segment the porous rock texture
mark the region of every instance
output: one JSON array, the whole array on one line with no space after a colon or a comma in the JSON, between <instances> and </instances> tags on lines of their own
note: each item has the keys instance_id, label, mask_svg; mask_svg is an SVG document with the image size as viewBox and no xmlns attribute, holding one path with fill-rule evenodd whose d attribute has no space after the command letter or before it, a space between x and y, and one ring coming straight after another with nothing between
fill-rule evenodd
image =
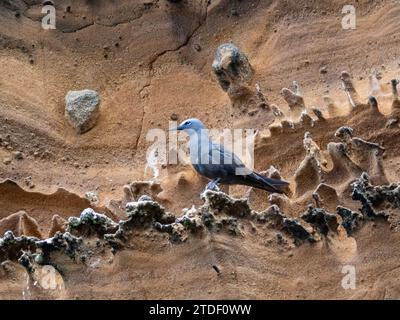
<instances>
[{"instance_id":1,"label":"porous rock texture","mask_svg":"<svg viewBox=\"0 0 400 320\"><path fill-rule=\"evenodd\" d=\"M345 0L319 2L312 6L306 1L135 1L56 1L57 26L56 30L42 30L40 22L42 1L4 1L0 3L0 61L2 68L0 76L0 297L11 299L169 299L173 298L220 299L352 299L399 299L399 183L400 113L398 93L398 26L399 6L392 1L358 1L355 5L358 13L357 32L342 29L339 16ZM207 181L196 174L187 163L148 163L149 129L167 130L171 119L178 122L190 117L198 117L210 128L256 129L252 137L255 169L272 177L280 177L291 182L286 195L271 194L241 186L222 187L220 192L202 192ZM65 119L65 96L68 91L82 88L95 89L101 102L75 132ZM341 284L345 265L353 265L357 273L356 290L344 290ZM50 269L54 275L55 289L48 290L41 278Z\"/></svg>"}]
</instances>

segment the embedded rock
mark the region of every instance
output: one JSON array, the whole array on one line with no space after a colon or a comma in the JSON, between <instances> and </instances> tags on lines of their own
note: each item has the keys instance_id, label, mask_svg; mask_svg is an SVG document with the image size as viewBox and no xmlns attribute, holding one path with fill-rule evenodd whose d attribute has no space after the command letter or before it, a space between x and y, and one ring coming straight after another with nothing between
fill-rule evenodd
<instances>
[{"instance_id":1,"label":"embedded rock","mask_svg":"<svg viewBox=\"0 0 400 320\"><path fill-rule=\"evenodd\" d=\"M69 91L66 96L66 102L65 115L77 133L82 134L88 131L94 127L99 117L100 113L99 107L100 105L100 98L97 92L92 90L84 90L80 91Z\"/></svg>"},{"instance_id":2,"label":"embedded rock","mask_svg":"<svg viewBox=\"0 0 400 320\"><path fill-rule=\"evenodd\" d=\"M212 67L220 85L224 91L235 90L235 87L241 87L251 79L252 75L252 69L250 64L245 54L237 47L231 43L226 43L219 46L216 52Z\"/></svg>"}]
</instances>

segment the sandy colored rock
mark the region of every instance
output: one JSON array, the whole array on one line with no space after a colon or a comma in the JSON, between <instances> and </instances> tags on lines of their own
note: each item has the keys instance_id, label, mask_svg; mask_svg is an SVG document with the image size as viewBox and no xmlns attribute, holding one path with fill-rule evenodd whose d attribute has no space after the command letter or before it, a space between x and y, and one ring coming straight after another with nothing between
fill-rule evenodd
<instances>
[{"instance_id":1,"label":"sandy colored rock","mask_svg":"<svg viewBox=\"0 0 400 320\"><path fill-rule=\"evenodd\" d=\"M0 298L22 299L27 286L27 275L31 273L30 284L40 280L43 263L55 264L67 290L59 290L53 295L34 287L26 298L141 299L399 299L400 293L398 197L400 127L392 119L400 119L398 99L398 52L400 37L394 37L398 31L399 5L392 1L357 1L357 31L342 30L340 8L347 4L344 0L320 1L316 8L304 0L294 1L157 1L121 0L113 5L108 1L57 1L57 29L38 33L41 5L36 1L3 1L0 7L0 84L0 159L11 158L11 165L0 164L0 220L22 210L37 221L42 240L10 233L0 234ZM211 129L255 128L257 144L254 151L255 169L261 171L274 166L282 177L291 182L292 193L285 195L268 194L244 188L233 186L226 190L227 195L214 200L213 215L202 215L200 194L207 182L184 163L157 165L158 174L145 172L150 141L146 138L151 129L167 130L172 114L182 119L198 117ZM79 136L65 118L65 96L68 90L95 89L101 98L101 115L92 129ZM251 77L239 81L238 90L223 90L211 66L219 45L232 42L246 57L252 69ZM78 228L68 231L65 222L70 216L79 219L83 210L94 205L84 197L88 190L96 190L100 198L93 212L105 215L119 226L105 229L93 219L79 221ZM343 265L354 265L357 271L357 289L345 291L341 285ZM309 156L303 144L306 131L319 149L322 166L302 162ZM336 215L339 227L324 234L326 216L324 212ZM343 126L354 129L352 135L343 140L334 133ZM300 218L310 203L316 211L309 223ZM23 151L24 161L14 160L11 153L17 150ZM127 216L125 204L138 202L147 204L130 206L134 214ZM280 93L282 88L288 88L291 108ZM33 190L24 181L28 176L35 183ZM370 71L377 68L379 72L369 80ZM294 81L301 85L301 92L291 85ZM327 73L320 74L320 66L327 66ZM341 70L347 70L347 75L340 80ZM382 184L377 182L382 176L388 180ZM372 93L376 100L367 100Z\"/></svg>"},{"instance_id":2,"label":"sandy colored rock","mask_svg":"<svg viewBox=\"0 0 400 320\"><path fill-rule=\"evenodd\" d=\"M20 211L10 215L0 220L0 234L3 235L7 231L12 231L14 235L19 236L23 235L36 237L40 238L42 235L39 229L39 226L36 220L28 215L25 211Z\"/></svg>"}]
</instances>

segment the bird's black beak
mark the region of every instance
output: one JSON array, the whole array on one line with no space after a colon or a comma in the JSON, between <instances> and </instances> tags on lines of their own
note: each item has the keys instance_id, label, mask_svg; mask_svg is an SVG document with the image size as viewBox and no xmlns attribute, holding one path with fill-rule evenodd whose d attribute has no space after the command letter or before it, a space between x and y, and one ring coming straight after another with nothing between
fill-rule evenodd
<instances>
[{"instance_id":1,"label":"bird's black beak","mask_svg":"<svg viewBox=\"0 0 400 320\"><path fill-rule=\"evenodd\" d=\"M169 131L180 131L184 129L180 126L177 126L179 127L169 129Z\"/></svg>"}]
</instances>

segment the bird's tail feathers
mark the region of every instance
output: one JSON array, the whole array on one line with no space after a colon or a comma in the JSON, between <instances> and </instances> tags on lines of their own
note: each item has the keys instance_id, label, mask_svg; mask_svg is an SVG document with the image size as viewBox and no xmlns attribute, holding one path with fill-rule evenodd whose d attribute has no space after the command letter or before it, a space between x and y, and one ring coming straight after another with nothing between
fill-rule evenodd
<instances>
[{"instance_id":1,"label":"bird's tail feathers","mask_svg":"<svg viewBox=\"0 0 400 320\"><path fill-rule=\"evenodd\" d=\"M285 188L286 190L289 184L287 181L269 178L262 175L258 173L254 172L256 179L261 182L261 188L270 192L283 193L285 193Z\"/></svg>"}]
</instances>

